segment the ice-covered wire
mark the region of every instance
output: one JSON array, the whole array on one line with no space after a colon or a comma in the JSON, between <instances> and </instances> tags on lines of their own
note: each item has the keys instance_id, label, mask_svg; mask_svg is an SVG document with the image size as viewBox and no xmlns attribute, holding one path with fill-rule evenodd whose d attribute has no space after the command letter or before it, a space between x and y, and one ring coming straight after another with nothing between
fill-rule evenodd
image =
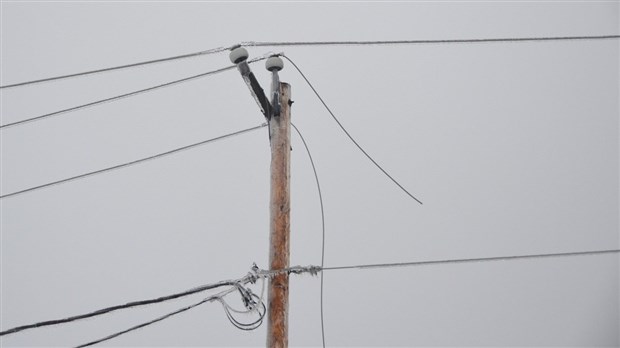
<instances>
[{"instance_id":1,"label":"ice-covered wire","mask_svg":"<svg viewBox=\"0 0 620 348\"><path fill-rule=\"evenodd\" d=\"M84 104L52 112L36 116L21 120L0 125L0 129L3 129L20 125L32 122L39 121L55 116L61 115L106 103L117 101L122 99L139 95L145 93L191 81L204 77L224 72L230 70L235 69L236 65L231 65L226 67L191 76L142 89L103 99L98 100ZM266 59L274 53L270 53L247 61L250 63L254 63Z\"/></svg>"},{"instance_id":2,"label":"ice-covered wire","mask_svg":"<svg viewBox=\"0 0 620 348\"><path fill-rule=\"evenodd\" d=\"M157 318L140 324L136 325L124 330L117 332L96 340L83 344L75 347L77 348L88 347L96 344L104 342L122 335L164 320L181 313L189 310L205 303L210 302L216 300L221 300L225 296L236 291L236 286L232 288L224 291L212 296L206 298L198 302L188 306L179 309Z\"/></svg>"},{"instance_id":3,"label":"ice-covered wire","mask_svg":"<svg viewBox=\"0 0 620 348\"><path fill-rule=\"evenodd\" d=\"M255 294L249 293L252 304L248 312L249 313L256 311L259 317L255 321L248 323L244 323L235 318L231 311L232 307L226 303L222 297L219 302L221 303L229 321L237 328L246 331L250 331L260 327L264 319L267 312L267 308L263 301L258 298ZM259 301L254 301L255 298Z\"/></svg>"},{"instance_id":4,"label":"ice-covered wire","mask_svg":"<svg viewBox=\"0 0 620 348\"><path fill-rule=\"evenodd\" d=\"M458 39L402 40L364 41L300 41L278 42L260 42L252 41L240 43L243 46L264 47L269 46L273 47L280 46L344 46L367 45L399 45L422 44L473 43L516 42L547 41L586 40L594 40L615 39L620 38L620 35L598 35L594 36L566 36L544 37L525 37L491 38ZM237 45L222 47L186 54L111 67L58 76L0 86L0 89L10 88L63 79L130 68L171 61L196 57L217 53L229 50Z\"/></svg>"},{"instance_id":5,"label":"ice-covered wire","mask_svg":"<svg viewBox=\"0 0 620 348\"><path fill-rule=\"evenodd\" d=\"M278 274L301 274L305 273L316 274L319 272L337 270L360 269L372 269L415 266L424 266L446 264L452 264L482 262L507 261L529 259L537 259L561 257L588 256L620 253L620 249L609 249L605 250L582 251L574 252L518 255L477 258L450 259L427 261L418 261L395 263L369 264L364 264L344 266L325 267L313 266L297 266L276 270L260 270L258 273L260 277L272 277Z\"/></svg>"},{"instance_id":6,"label":"ice-covered wire","mask_svg":"<svg viewBox=\"0 0 620 348\"><path fill-rule=\"evenodd\" d=\"M265 282L265 277L260 277L258 273L260 269L254 264L249 275L254 283L256 279L261 278L261 292L260 297L256 296L249 288L238 286L239 291L246 310L237 310L228 304L224 298L220 298L219 301L222 305L228 319L233 325L239 329L247 331L253 330L259 327L262 323L267 312L266 306L264 303ZM240 320L236 319L232 312L240 314L250 314L255 312L258 314L258 318L254 321L249 323L242 323Z\"/></svg>"},{"instance_id":7,"label":"ice-covered wire","mask_svg":"<svg viewBox=\"0 0 620 348\"><path fill-rule=\"evenodd\" d=\"M229 305L228 303L222 300L222 304L232 312L238 313L241 314L249 314L257 311L258 309L258 304L263 302L264 298L265 284L265 277L261 278L261 293L259 299L258 297L258 302L251 301L251 302L246 303L246 309L244 310L238 310ZM242 296L243 298L243 294L242 292Z\"/></svg>"},{"instance_id":8,"label":"ice-covered wire","mask_svg":"<svg viewBox=\"0 0 620 348\"><path fill-rule=\"evenodd\" d=\"M309 86L328 112L336 122L341 129L358 149L386 176L405 193L411 198L416 201L420 204L423 204L422 201L417 198L406 189L395 179L380 165L372 158L352 136L345 128L332 111L305 75L301 70L295 63L294 61L284 54L279 54L288 60L295 68Z\"/></svg>"},{"instance_id":9,"label":"ice-covered wire","mask_svg":"<svg viewBox=\"0 0 620 348\"><path fill-rule=\"evenodd\" d=\"M59 180L25 189L2 195L0 195L0 199L2 199L15 196L29 192L64 183L100 174L114 170L130 166L166 156L213 142L238 135L259 129L266 126L266 123L258 126L242 130L202 141L150 156L124 163L90 172Z\"/></svg>"},{"instance_id":10,"label":"ice-covered wire","mask_svg":"<svg viewBox=\"0 0 620 348\"><path fill-rule=\"evenodd\" d=\"M192 53L169 57L151 60L128 64L99 69L64 75L22 82L0 86L0 89L12 88L45 82L49 82L64 79L77 77L100 73L109 72L123 69L132 68L149 65L151 64L167 62L177 60L197 57L222 52L228 50L232 47L220 47L216 48Z\"/></svg>"},{"instance_id":11,"label":"ice-covered wire","mask_svg":"<svg viewBox=\"0 0 620 348\"><path fill-rule=\"evenodd\" d=\"M597 40L618 39L620 35L594 35L590 36L558 36L536 37L515 37L493 38L448 39L403 40L389 40L367 41L308 41L260 42L254 41L244 42L240 45L251 47L273 47L296 46L348 46L381 45L400 45L433 44L471 44L475 43L526 42L549 41Z\"/></svg>"},{"instance_id":12,"label":"ice-covered wire","mask_svg":"<svg viewBox=\"0 0 620 348\"><path fill-rule=\"evenodd\" d=\"M50 320L16 327L0 332L0 336L12 334L29 329L40 328L40 327L63 324L106 314L115 311L140 306L148 305L172 300L217 288L225 286L237 286L237 284L244 284L253 280L253 276L249 274L241 279L222 281L217 283L204 285L187 290L181 292L152 299L129 302L125 304L108 307L88 313L73 316L61 319Z\"/></svg>"},{"instance_id":13,"label":"ice-covered wire","mask_svg":"<svg viewBox=\"0 0 620 348\"><path fill-rule=\"evenodd\" d=\"M320 206L321 218L322 232L321 255L321 269L324 265L325 255L325 222L324 207L321 189L319 179L314 161L309 148L302 134L298 128L292 123L291 124L299 136L303 143L310 161L313 171L317 187ZM324 316L324 275L321 271L320 278L320 319L321 323L322 345L325 348L326 344L325 343Z\"/></svg>"}]
</instances>

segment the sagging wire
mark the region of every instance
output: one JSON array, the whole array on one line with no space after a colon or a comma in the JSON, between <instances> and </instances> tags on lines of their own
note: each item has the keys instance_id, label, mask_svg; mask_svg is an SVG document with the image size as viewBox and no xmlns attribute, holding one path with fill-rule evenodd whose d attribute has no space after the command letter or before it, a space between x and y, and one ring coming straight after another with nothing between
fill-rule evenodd
<instances>
[{"instance_id":1,"label":"sagging wire","mask_svg":"<svg viewBox=\"0 0 620 348\"><path fill-rule=\"evenodd\" d=\"M220 300L228 319L232 325L241 330L248 331L254 330L261 326L265 317L267 312L267 308L263 301L259 297L254 294L250 293L247 295L250 297L242 297L246 303L247 308L246 315L254 312L258 313L259 318L252 322L248 323L243 323L237 319L235 317L231 312L232 308L222 297ZM259 300L254 302L254 299ZM243 313L242 310L238 312Z\"/></svg>"},{"instance_id":2,"label":"sagging wire","mask_svg":"<svg viewBox=\"0 0 620 348\"><path fill-rule=\"evenodd\" d=\"M312 167L317 187L320 206L322 231L321 254L321 262L320 267L324 267L325 255L325 217L323 199L320 183L316 167L308 145L300 130L292 123L290 124L299 136L305 148ZM326 348L325 340L324 317L324 273L321 271L320 278L320 314L321 330L322 344L323 348Z\"/></svg>"},{"instance_id":3,"label":"sagging wire","mask_svg":"<svg viewBox=\"0 0 620 348\"><path fill-rule=\"evenodd\" d=\"M222 305L227 317L233 326L245 331L253 330L259 327L263 321L267 311L266 305L264 303L265 281L265 277L259 277L258 274L258 267L254 263L252 270L261 280L261 292L260 297L252 293L249 288L237 287L246 310L238 310L229 305L223 298L217 299ZM246 314L258 313L258 319L249 323L243 323L235 318L235 316L231 313Z\"/></svg>"},{"instance_id":4,"label":"sagging wire","mask_svg":"<svg viewBox=\"0 0 620 348\"><path fill-rule=\"evenodd\" d=\"M353 137L339 120L306 76L293 60L284 54L279 54L290 62L311 89L327 111L345 134L350 140L377 168L399 188L407 195L418 203L423 205L422 201L411 193L392 176L376 161L366 151Z\"/></svg>"}]
</instances>

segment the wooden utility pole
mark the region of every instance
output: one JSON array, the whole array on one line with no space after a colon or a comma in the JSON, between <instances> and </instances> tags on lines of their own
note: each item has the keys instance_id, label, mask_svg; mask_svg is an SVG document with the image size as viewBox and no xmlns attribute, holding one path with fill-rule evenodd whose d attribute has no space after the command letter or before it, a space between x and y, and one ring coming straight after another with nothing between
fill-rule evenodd
<instances>
[{"instance_id":1,"label":"wooden utility pole","mask_svg":"<svg viewBox=\"0 0 620 348\"><path fill-rule=\"evenodd\" d=\"M231 61L236 65L251 93L268 122L269 126L271 153L271 169L270 218L270 243L269 256L270 270L281 270L289 267L290 249L290 156L291 113L290 109L292 102L290 101L291 91L290 85L280 82L278 73L283 67L283 60L276 55L269 57L266 62L266 69L272 73L272 82L271 103L251 70L247 61L249 55L245 48L238 46L232 48L229 56ZM288 348L288 300L289 278L287 273L281 273L271 277L268 292L268 306L267 315L268 319L267 348Z\"/></svg>"},{"instance_id":2,"label":"wooden utility pole","mask_svg":"<svg viewBox=\"0 0 620 348\"><path fill-rule=\"evenodd\" d=\"M291 117L290 106L291 89L289 84L279 83L279 103L281 108L278 116L272 117L269 123L271 138L271 183L270 206L270 248L269 255L270 269L275 270L288 268L290 256L290 151ZM270 281L268 292L268 318L267 347L282 348L288 347L288 314L289 280L288 274L282 273L273 277Z\"/></svg>"}]
</instances>

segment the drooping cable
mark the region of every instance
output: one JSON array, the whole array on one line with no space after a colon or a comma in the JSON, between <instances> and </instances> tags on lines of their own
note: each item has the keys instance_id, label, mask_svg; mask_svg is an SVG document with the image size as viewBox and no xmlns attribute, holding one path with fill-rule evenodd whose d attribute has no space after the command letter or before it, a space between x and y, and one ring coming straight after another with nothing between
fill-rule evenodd
<instances>
[{"instance_id":1,"label":"drooping cable","mask_svg":"<svg viewBox=\"0 0 620 348\"><path fill-rule=\"evenodd\" d=\"M282 273L295 274L309 273L314 274L324 271L358 269L372 269L415 266L425 266L447 264L472 263L477 262L485 262L506 261L530 259L537 259L563 257L586 256L620 253L620 249L610 249L606 250L600 250L558 253L536 254L490 257L476 258L450 259L427 261L418 261L394 263L366 264L343 266L326 267L312 266L296 266L278 270L259 270L259 276L271 276Z\"/></svg>"},{"instance_id":2,"label":"drooping cable","mask_svg":"<svg viewBox=\"0 0 620 348\"><path fill-rule=\"evenodd\" d=\"M241 330L248 331L254 330L261 326L265 317L267 312L267 308L263 301L253 294L251 294L251 298L252 304L250 308L246 313L252 313L257 312L259 317L255 321L248 323L244 323L238 320L232 313L232 307L228 304L227 304L223 298L219 299L220 303L221 303L229 321L232 325ZM257 298L258 302L253 300Z\"/></svg>"},{"instance_id":3,"label":"drooping cable","mask_svg":"<svg viewBox=\"0 0 620 348\"><path fill-rule=\"evenodd\" d=\"M384 169L370 156L352 136L345 128L332 111L327 105L323 99L305 75L297 65L287 55L280 54L285 58L292 64L306 82L323 105L342 130L358 149L384 174L396 185L405 193L411 198L418 202L419 204L423 204L422 201L417 198L406 189Z\"/></svg>"},{"instance_id":4,"label":"drooping cable","mask_svg":"<svg viewBox=\"0 0 620 348\"><path fill-rule=\"evenodd\" d=\"M43 327L47 326L63 324L106 314L115 311L140 306L148 305L172 300L213 289L225 286L236 286L239 284L246 283L253 279L250 274L242 278L235 280L231 280L223 281L213 284L204 285L177 293L152 299L129 302L125 304L108 307L84 314L77 315L65 318L45 321L19 326L0 332L0 336L12 334L25 330Z\"/></svg>"},{"instance_id":5,"label":"drooping cable","mask_svg":"<svg viewBox=\"0 0 620 348\"><path fill-rule=\"evenodd\" d=\"M325 221L324 208L322 194L319 180L315 164L309 148L302 134L296 126L292 122L291 124L299 136L303 143L309 158L314 174L317 187L320 205L321 217L322 230L321 263L321 269L324 265L325 255ZM324 312L324 275L321 271L320 278L320 318L321 324L322 344L323 348L325 348Z\"/></svg>"},{"instance_id":6,"label":"drooping cable","mask_svg":"<svg viewBox=\"0 0 620 348\"><path fill-rule=\"evenodd\" d=\"M150 87L99 100L60 110L52 112L5 124L0 126L0 129L3 129L49 118L53 116L64 114L107 103L120 100L126 98L136 96L145 93L191 81L200 78L231 70L236 68L236 66L232 65L226 67L191 76ZM266 55L249 60L248 63L254 63L261 60L267 59L270 55Z\"/></svg>"},{"instance_id":7,"label":"drooping cable","mask_svg":"<svg viewBox=\"0 0 620 348\"><path fill-rule=\"evenodd\" d=\"M229 50L232 47L220 47L212 49L181 55L145 61L129 64L105 68L58 76L22 82L0 86L0 89L4 89L17 87L41 83L82 76L113 71L159 63L167 62L177 60L197 57L221 52Z\"/></svg>"},{"instance_id":8,"label":"drooping cable","mask_svg":"<svg viewBox=\"0 0 620 348\"><path fill-rule=\"evenodd\" d=\"M238 310L234 308L224 301L219 301L227 308L232 312L242 314L247 314L255 312L258 310L257 304L263 302L266 282L265 281L265 277L261 277L261 294L259 298L258 297L258 302L256 302L246 296L244 297L245 293L241 293L244 300L244 304L246 305L246 310ZM258 270L258 268L255 269Z\"/></svg>"},{"instance_id":9,"label":"drooping cable","mask_svg":"<svg viewBox=\"0 0 620 348\"><path fill-rule=\"evenodd\" d=\"M560 36L538 37L516 37L494 38L453 39L439 39L417 40L389 40L367 41L305 41L271 42L255 42L257 41L244 42L240 45L251 47L273 47L296 46L345 46L368 45L408 45L431 44L464 44L481 43L520 42L555 41L590 40L598 40L619 39L620 35L594 35L592 36Z\"/></svg>"},{"instance_id":10,"label":"drooping cable","mask_svg":"<svg viewBox=\"0 0 620 348\"><path fill-rule=\"evenodd\" d=\"M157 154L139 159L124 163L90 172L63 179L40 185L21 190L6 194L0 195L0 199L17 196L29 192L64 183L100 174L114 170L134 165L155 159L161 158L169 155L193 148L220 140L256 130L266 126L266 123L258 126L249 128L217 137L195 143Z\"/></svg>"}]
</instances>

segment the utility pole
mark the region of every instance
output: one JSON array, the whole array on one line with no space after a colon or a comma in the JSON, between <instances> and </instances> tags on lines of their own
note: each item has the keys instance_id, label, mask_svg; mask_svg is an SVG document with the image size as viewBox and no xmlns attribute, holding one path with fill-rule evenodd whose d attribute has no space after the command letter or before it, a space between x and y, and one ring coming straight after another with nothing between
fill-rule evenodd
<instances>
[{"instance_id":1,"label":"utility pole","mask_svg":"<svg viewBox=\"0 0 620 348\"><path fill-rule=\"evenodd\" d=\"M270 269L274 270L288 268L290 256L290 153L291 149L290 140L291 129L290 98L290 85L279 82L278 95L281 108L279 116L274 116L270 122L271 146L271 188L270 211L271 220L270 227ZM268 320L267 347L288 348L288 315L289 277L288 273L280 273L271 278L269 286L268 299Z\"/></svg>"},{"instance_id":2,"label":"utility pole","mask_svg":"<svg viewBox=\"0 0 620 348\"><path fill-rule=\"evenodd\" d=\"M243 47L234 47L230 53L230 59L237 67L259 107L268 122L271 153L271 169L270 182L271 186L270 201L270 243L269 256L270 270L284 269L289 267L290 253L290 159L291 145L290 141L291 127L291 89L289 84L280 82L278 73L283 67L283 60L275 55L266 60L266 69L272 72L271 97L270 102L247 63L248 53ZM267 330L267 348L288 348L288 318L289 274L281 273L274 276L270 280L268 291Z\"/></svg>"}]
</instances>

